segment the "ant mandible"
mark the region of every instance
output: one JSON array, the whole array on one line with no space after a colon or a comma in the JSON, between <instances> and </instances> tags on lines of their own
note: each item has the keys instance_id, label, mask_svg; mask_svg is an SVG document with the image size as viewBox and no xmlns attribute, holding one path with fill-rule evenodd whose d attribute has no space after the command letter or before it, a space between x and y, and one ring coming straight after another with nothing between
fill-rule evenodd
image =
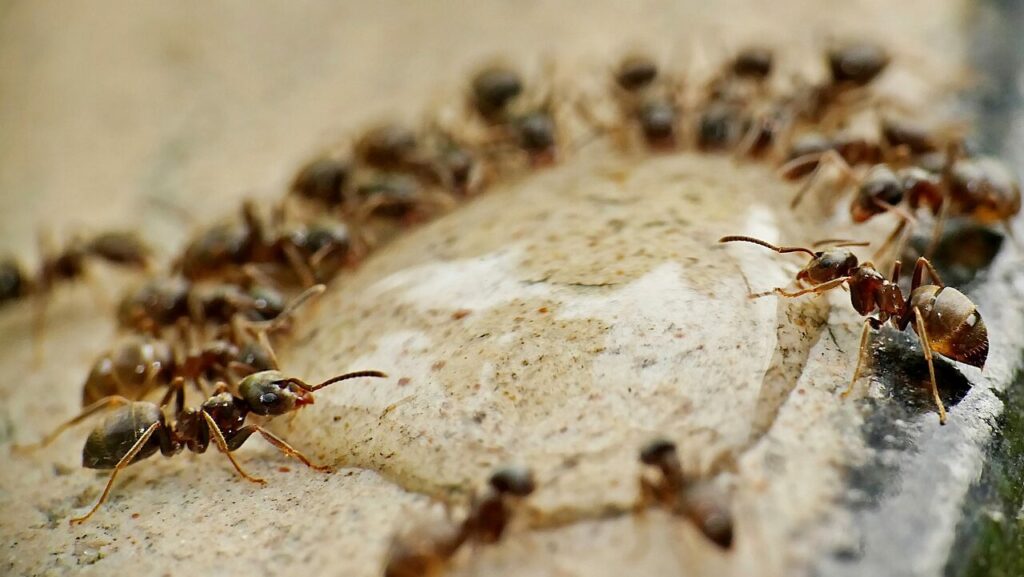
<instances>
[{"instance_id":1,"label":"ant mandible","mask_svg":"<svg viewBox=\"0 0 1024 577\"><path fill-rule=\"evenodd\" d=\"M813 257L795 277L800 290L790 292L782 288L750 296L754 298L771 294L792 298L810 293L819 294L845 284L849 287L852 305L859 314L866 317L861 337L858 361L853 377L842 397L848 396L860 376L871 329L878 331L887 321L902 332L910 325L919 337L929 370L931 390L942 425L946 423L946 411L939 396L932 356L936 354L983 369L987 356L989 344L986 326L975 304L965 295L956 289L944 286L937 272L928 260L922 257L917 260L912 278L910 294L905 299L898 283L902 264L896 260L891 280L883 277L870 262L860 264L851 250L836 247L817 252L801 247L780 247L749 236L724 236L719 242L747 242L759 245L780 253L804 252ZM936 284L924 284L926 270Z\"/></svg>"},{"instance_id":2,"label":"ant mandible","mask_svg":"<svg viewBox=\"0 0 1024 577\"><path fill-rule=\"evenodd\" d=\"M107 416L88 437L83 449L83 467L95 469L113 469L105 488L95 505L84 515L70 520L70 524L80 524L89 519L105 501L119 472L127 466L160 452L170 458L185 449L197 453L205 453L212 438L220 451L226 455L240 476L257 484L265 484L264 480L246 473L232 455L253 433L258 433L281 452L318 471L328 471L326 467L314 464L306 456L260 425L245 423L249 414L274 417L291 412L314 402L313 392L339 381L365 377L387 377L383 372L372 370L352 372L336 376L313 386L295 377L287 377L279 371L269 370L248 375L238 385L238 396L232 394L225 383L220 383L213 395L196 408L184 408L184 379L177 378L159 404L147 402L134 402L119 408ZM174 421L168 421L162 410L173 398L176 405Z\"/></svg>"}]
</instances>

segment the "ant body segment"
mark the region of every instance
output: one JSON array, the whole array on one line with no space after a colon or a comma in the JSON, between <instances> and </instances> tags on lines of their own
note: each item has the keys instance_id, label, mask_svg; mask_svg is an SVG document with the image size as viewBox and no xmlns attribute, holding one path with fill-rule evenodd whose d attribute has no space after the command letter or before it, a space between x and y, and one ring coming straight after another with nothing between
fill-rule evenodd
<instances>
[{"instance_id":1,"label":"ant body segment","mask_svg":"<svg viewBox=\"0 0 1024 577\"><path fill-rule=\"evenodd\" d=\"M844 285L849 287L853 308L866 318L861 337L857 366L850 384L842 396L847 397L860 377L871 331L878 331L887 321L902 332L910 325L918 335L929 370L931 390L941 424L946 423L946 410L939 396L932 356L936 354L982 369L988 354L989 344L986 326L975 304L959 290L944 286L935 270L926 258L920 257L915 265L909 295L905 298L898 284L901 270L900 262L896 261L891 279L887 279L878 272L871 263L859 263L857 258L849 249L833 248L818 252L803 247L780 247L748 236L725 236L719 242L750 242L780 253L803 252L811 256L811 260L801 269L796 278L800 290L790 291L780 288L750 296L754 298L771 294L792 298L808 294L819 294ZM924 277L926 271L935 284L925 284Z\"/></svg>"},{"instance_id":2,"label":"ant body segment","mask_svg":"<svg viewBox=\"0 0 1024 577\"><path fill-rule=\"evenodd\" d=\"M197 408L184 408L183 379L177 378L160 403L134 402L120 407L106 417L87 439L83 449L83 467L95 469L113 469L108 481L96 504L84 515L71 519L70 524L80 524L89 519L105 501L118 474L124 468L159 452L170 458L185 449L197 453L204 453L212 440L231 462L238 474L251 482L265 484L264 480L246 473L232 455L253 433L258 433L281 452L316 470L327 471L326 467L314 464L300 452L260 425L246 423L248 415L277 416L294 411L314 402L313 392L339 381L367 377L384 378L385 374L379 371L359 371L336 376L313 386L299 379L271 370L251 374L238 383L238 395L230 393L226 384L221 383L213 394ZM166 417L162 409L171 402L172 396L177 400L173 421Z\"/></svg>"}]
</instances>

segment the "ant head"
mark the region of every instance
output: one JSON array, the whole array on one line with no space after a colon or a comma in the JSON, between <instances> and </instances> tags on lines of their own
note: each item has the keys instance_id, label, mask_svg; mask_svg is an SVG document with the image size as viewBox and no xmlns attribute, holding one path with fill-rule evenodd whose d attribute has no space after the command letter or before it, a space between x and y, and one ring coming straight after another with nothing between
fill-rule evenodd
<instances>
[{"instance_id":1,"label":"ant head","mask_svg":"<svg viewBox=\"0 0 1024 577\"><path fill-rule=\"evenodd\" d=\"M657 439L650 442L641 449L640 456L641 462L646 465L659 465L668 459L676 455L676 447L675 443L665 439Z\"/></svg>"},{"instance_id":2,"label":"ant head","mask_svg":"<svg viewBox=\"0 0 1024 577\"><path fill-rule=\"evenodd\" d=\"M621 61L615 74L615 82L624 90L631 92L641 89L651 84L658 75L658 66L649 56L634 54L628 56Z\"/></svg>"},{"instance_id":3,"label":"ant head","mask_svg":"<svg viewBox=\"0 0 1024 577\"><path fill-rule=\"evenodd\" d=\"M291 185L291 191L298 196L332 206L338 205L342 202L346 183L349 181L350 166L343 160L327 157L323 157L312 161L306 165L299 171Z\"/></svg>"},{"instance_id":4,"label":"ant head","mask_svg":"<svg viewBox=\"0 0 1024 577\"><path fill-rule=\"evenodd\" d=\"M532 154L542 154L550 151L555 146L556 132L553 120L547 112L538 110L527 114L520 118L517 124L520 144L524 150Z\"/></svg>"},{"instance_id":5,"label":"ant head","mask_svg":"<svg viewBox=\"0 0 1024 577\"><path fill-rule=\"evenodd\" d=\"M498 469L490 478L489 483L493 490L501 494L523 497L530 495L536 489L536 484L531 470L523 467L511 466Z\"/></svg>"},{"instance_id":6,"label":"ant head","mask_svg":"<svg viewBox=\"0 0 1024 577\"><path fill-rule=\"evenodd\" d=\"M518 72L502 65L492 65L481 70L475 74L471 82L474 103L478 111L485 117L490 117L502 112L510 102L523 92L523 82Z\"/></svg>"},{"instance_id":7,"label":"ant head","mask_svg":"<svg viewBox=\"0 0 1024 577\"><path fill-rule=\"evenodd\" d=\"M270 370L254 373L244 378L239 385L239 394L253 413L260 415L282 415L304 405L313 403L313 396L302 390L295 391L283 374L277 371Z\"/></svg>"},{"instance_id":8,"label":"ant head","mask_svg":"<svg viewBox=\"0 0 1024 577\"><path fill-rule=\"evenodd\" d=\"M733 74L739 77L760 81L765 79L771 74L773 63L773 53L770 49L765 47L751 46L743 50L737 55L732 64L732 70Z\"/></svg>"},{"instance_id":9,"label":"ant head","mask_svg":"<svg viewBox=\"0 0 1024 577\"><path fill-rule=\"evenodd\" d=\"M852 274L858 267L859 261L852 251L844 248L833 248L814 253L814 258L797 274L797 279L815 285L820 284Z\"/></svg>"},{"instance_id":10,"label":"ant head","mask_svg":"<svg viewBox=\"0 0 1024 577\"><path fill-rule=\"evenodd\" d=\"M865 86L873 80L888 66L890 59L888 52L880 45L868 42L859 42L842 45L829 50L827 54L827 59L832 78L834 84L843 84L857 86Z\"/></svg>"}]
</instances>

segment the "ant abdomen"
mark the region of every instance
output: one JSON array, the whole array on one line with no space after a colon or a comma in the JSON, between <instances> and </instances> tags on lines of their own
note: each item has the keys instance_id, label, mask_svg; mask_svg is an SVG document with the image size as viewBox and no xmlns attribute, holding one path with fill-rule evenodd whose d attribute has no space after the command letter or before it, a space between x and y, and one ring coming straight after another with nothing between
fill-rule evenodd
<instances>
[{"instance_id":1,"label":"ant abdomen","mask_svg":"<svg viewBox=\"0 0 1024 577\"><path fill-rule=\"evenodd\" d=\"M90 434L83 448L82 457L83 467L94 469L114 469L140 439L143 433L162 420L162 415L158 406L147 402L135 402L118 408L105 417L103 421ZM137 453L130 463L138 462L156 453L159 449L159 443L155 437L150 437L149 441Z\"/></svg>"},{"instance_id":2,"label":"ant abdomen","mask_svg":"<svg viewBox=\"0 0 1024 577\"><path fill-rule=\"evenodd\" d=\"M954 288L927 285L916 288L911 296L911 307L920 310L932 350L954 360L983 369L989 349L987 328L974 303L965 295Z\"/></svg>"}]
</instances>

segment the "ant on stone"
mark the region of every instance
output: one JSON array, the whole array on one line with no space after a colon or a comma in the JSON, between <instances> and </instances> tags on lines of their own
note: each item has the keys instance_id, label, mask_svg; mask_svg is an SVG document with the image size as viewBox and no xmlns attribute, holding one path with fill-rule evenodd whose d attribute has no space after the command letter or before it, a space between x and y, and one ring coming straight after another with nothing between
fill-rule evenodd
<instances>
[{"instance_id":1,"label":"ant on stone","mask_svg":"<svg viewBox=\"0 0 1024 577\"><path fill-rule=\"evenodd\" d=\"M144 271L150 268L151 251L136 234L124 232L106 232L89 239L74 238L61 250L53 250L46 241L41 240L42 258L38 271L31 275L13 258L7 258L0 262L0 304L29 295L47 295L58 283L76 280L88 276L88 261L92 259L104 261L115 266Z\"/></svg>"},{"instance_id":2,"label":"ant on stone","mask_svg":"<svg viewBox=\"0 0 1024 577\"><path fill-rule=\"evenodd\" d=\"M192 384L205 395L209 392L206 383L214 381L233 381L235 376L244 377L257 372L279 369L279 364L268 336L282 329L298 309L311 298L322 293L325 287L317 285L292 300L276 318L265 321L248 321L237 313L229 320L226 333L199 345L195 344L193 326L185 319L180 319L177 326L183 346L177 347L168 341L145 337L134 337L123 340L113 348L99 356L92 366L83 386L81 413L56 428L37 444L39 448L49 445L63 432L93 415L107 409L141 400L159 388L172 385L177 380ZM37 446L30 445L21 448L26 450Z\"/></svg>"},{"instance_id":3,"label":"ant on stone","mask_svg":"<svg viewBox=\"0 0 1024 577\"><path fill-rule=\"evenodd\" d=\"M197 453L204 453L212 440L231 462L237 473L245 479L258 484L265 484L264 480L246 473L232 455L253 433L257 433L283 453L318 471L329 471L327 467L314 464L306 456L260 425L245 423L249 414L273 417L292 412L314 402L313 392L340 381L366 377L384 378L386 374L373 370L352 372L333 377L314 385L272 370L255 373L243 378L237 387L238 395L230 393L225 383L220 383L214 393L197 408L184 408L183 379L177 378L160 403L136 402L120 407L106 417L87 439L83 449L83 467L95 469L113 469L110 477L96 504L84 515L70 520L72 525L82 523L89 519L107 499L114 481L121 470L158 452L169 458L185 449ZM163 410L174 397L175 411L173 420L168 420Z\"/></svg>"},{"instance_id":4,"label":"ant on stone","mask_svg":"<svg viewBox=\"0 0 1024 577\"><path fill-rule=\"evenodd\" d=\"M484 149L504 149L511 146L524 153L531 167L546 166L558 161L559 146L566 141L556 120L554 100L550 88L545 92L526 93L522 78L518 72L503 64L492 64L481 69L473 75L470 82L469 101L471 109L475 111L488 127L490 134L481 144ZM545 74L553 78L553 69L549 66Z\"/></svg>"},{"instance_id":5,"label":"ant on stone","mask_svg":"<svg viewBox=\"0 0 1024 577\"><path fill-rule=\"evenodd\" d=\"M489 479L489 489L482 499L474 500L467 515L458 526L438 528L428 534L424 532L394 538L390 547L384 569L384 577L425 577L438 574L468 540L483 544L492 544L500 541L514 513L519 501L535 492L536 486L531 470L517 467L509 467L497 470Z\"/></svg>"},{"instance_id":6,"label":"ant on stone","mask_svg":"<svg viewBox=\"0 0 1024 577\"><path fill-rule=\"evenodd\" d=\"M329 254L335 253L347 256L353 245L346 226L306 225L290 230L283 225L283 207L278 207L269 221L262 216L253 200L243 203L240 220L234 219L216 224L199 233L186 247L174 266L187 279L192 281L216 277L232 279L245 272L247 265L274 265L283 266L290 270L303 286L311 286L317 283L316 265ZM316 250L310 248L315 245L309 241L316 238Z\"/></svg>"},{"instance_id":7,"label":"ant on stone","mask_svg":"<svg viewBox=\"0 0 1024 577\"><path fill-rule=\"evenodd\" d=\"M687 518L712 542L724 549L730 548L733 541L733 518L723 493L709 482L694 478L684 473L674 443L660 438L642 447L640 454L640 463L658 469L660 477L654 480L642 475L640 479L641 491L639 509L650 503L655 503L673 514Z\"/></svg>"},{"instance_id":8,"label":"ant on stone","mask_svg":"<svg viewBox=\"0 0 1024 577\"><path fill-rule=\"evenodd\" d=\"M936 354L983 369L989 348L987 329L976 305L959 290L944 286L938 274L926 258L919 258L914 268L909 295L905 299L898 283L901 271L901 262L895 262L891 279L886 279L869 263L860 264L852 251L844 248L832 248L818 252L802 247L781 247L749 236L725 236L719 242L746 242L759 245L781 254L803 252L811 256L811 260L795 276L799 290L791 291L781 288L753 295L752 298L774 294L791 299L807 294L819 294L844 285L849 288L853 308L866 318L861 337L857 366L850 384L842 396L847 397L860 377L871 331L878 331L887 321L902 332L911 325L921 341L923 353L928 365L932 396L937 407L941 425L946 423L946 410L939 396L932 356ZM935 284L925 284L924 277L926 271Z\"/></svg>"}]
</instances>

